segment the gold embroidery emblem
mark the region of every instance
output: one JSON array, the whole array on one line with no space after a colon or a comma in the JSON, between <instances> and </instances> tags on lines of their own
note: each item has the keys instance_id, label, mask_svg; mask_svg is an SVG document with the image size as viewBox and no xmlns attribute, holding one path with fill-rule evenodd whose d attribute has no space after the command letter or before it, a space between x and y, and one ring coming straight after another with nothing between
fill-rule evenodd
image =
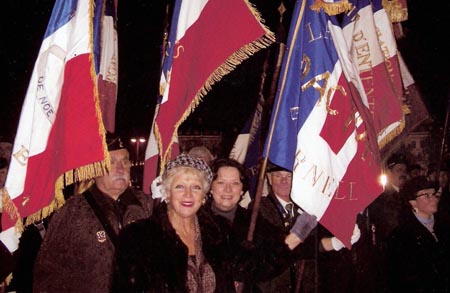
<instances>
[{"instance_id":1,"label":"gold embroidery emblem","mask_svg":"<svg viewBox=\"0 0 450 293\"><path fill-rule=\"evenodd\" d=\"M99 231L95 234L97 234L97 238L98 242L102 243L106 241L106 232L102 230L103 231Z\"/></svg>"}]
</instances>

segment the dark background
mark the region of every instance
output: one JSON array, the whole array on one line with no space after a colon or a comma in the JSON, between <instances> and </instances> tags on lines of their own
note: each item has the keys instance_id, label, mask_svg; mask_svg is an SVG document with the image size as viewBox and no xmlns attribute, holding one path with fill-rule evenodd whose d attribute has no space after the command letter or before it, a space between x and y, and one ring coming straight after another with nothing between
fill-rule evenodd
<instances>
[{"instance_id":1,"label":"dark background","mask_svg":"<svg viewBox=\"0 0 450 293\"><path fill-rule=\"evenodd\" d=\"M148 137L157 97L160 71L160 52L166 4L174 1L156 0L121 0L118 9L119 59L119 90L116 114L116 132L126 137ZM12 141L16 131L23 101L31 74L55 0L8 0L2 2L3 6L0 27L3 39L0 48L2 89L1 93L0 114L1 135ZM409 20L402 23L404 29L405 37L398 41L399 49L415 79L427 107L437 127L443 128L448 105L449 89L449 50L448 39L450 27L447 14L450 9L449 2L408 1ZM217 83L196 110L182 126L182 130L197 128L223 134L231 142L256 105L264 50L243 63L234 71ZM274 29L278 21L277 7L280 1L254 0L253 2L260 11L268 26ZM288 23L290 11L287 10L284 20Z\"/></svg>"}]
</instances>

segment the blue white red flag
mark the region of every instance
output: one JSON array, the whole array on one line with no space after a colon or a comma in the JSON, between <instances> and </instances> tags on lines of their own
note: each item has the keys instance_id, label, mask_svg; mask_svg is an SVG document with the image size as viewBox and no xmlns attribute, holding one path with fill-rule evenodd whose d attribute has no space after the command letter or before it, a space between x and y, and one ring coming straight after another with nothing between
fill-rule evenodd
<instances>
[{"instance_id":1,"label":"blue white red flag","mask_svg":"<svg viewBox=\"0 0 450 293\"><path fill-rule=\"evenodd\" d=\"M94 7L102 7L101 1L78 0L57 0L55 4L34 68L28 89L26 94L14 143L9 171L5 186L2 190L3 200L2 228L6 229L21 224L21 218L27 217L27 223L43 218L64 203L62 191L65 185L102 175L106 167L107 153L104 137L105 132L98 102L97 88L95 82L96 78L93 61L93 23Z\"/></svg>"},{"instance_id":2,"label":"blue white red flag","mask_svg":"<svg viewBox=\"0 0 450 293\"><path fill-rule=\"evenodd\" d=\"M355 1L355 5L359 10L357 13L359 20L355 22L355 31L360 38L353 37L355 48L360 48L364 45L364 51L355 49L355 52L360 52L357 60L364 60L363 65L359 66L361 79L363 80L368 97L374 122L378 137L378 143L380 148L384 147L404 130L405 126L405 120L404 113L402 109L404 93L399 58L396 41L388 15L382 6L381 0L376 0L371 2L367 0ZM369 39L366 43L361 37L362 35ZM343 29L345 34L345 26Z\"/></svg>"},{"instance_id":3,"label":"blue white red flag","mask_svg":"<svg viewBox=\"0 0 450 293\"><path fill-rule=\"evenodd\" d=\"M378 148L365 94L356 68L348 67L335 47L332 32L332 17L326 13L329 4L334 12L342 4L341 9L348 10L347 1L331 3L320 1L306 0L297 2L294 10L276 98L264 154L272 163L293 171L293 179L291 195L292 200L309 213L314 214L322 224L348 247L356 220L356 215L383 190L377 179L380 174ZM318 3L323 4L318 10L314 5Z\"/></svg>"},{"instance_id":4,"label":"blue white red flag","mask_svg":"<svg viewBox=\"0 0 450 293\"><path fill-rule=\"evenodd\" d=\"M275 38L274 34L261 24L259 14L247 0L232 0L228 1L212 0L198 0L186 1L176 0L169 37L160 84L160 93L162 97L158 111L155 111L155 117L152 129L157 143L160 165L159 171L151 167L144 168L144 192L148 191L153 178L164 168L166 161L171 159L173 154L179 152L174 147L178 128L200 102L202 97L209 91L214 83L233 70L236 66L256 52L274 42ZM151 159L150 149L156 149L148 143L146 157L146 165Z\"/></svg>"}]
</instances>

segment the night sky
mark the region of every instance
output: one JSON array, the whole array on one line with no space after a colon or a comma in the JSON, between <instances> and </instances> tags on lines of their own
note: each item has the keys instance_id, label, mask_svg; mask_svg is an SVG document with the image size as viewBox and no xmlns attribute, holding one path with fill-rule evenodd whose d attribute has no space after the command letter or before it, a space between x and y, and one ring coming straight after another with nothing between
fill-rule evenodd
<instances>
[{"instance_id":1,"label":"night sky","mask_svg":"<svg viewBox=\"0 0 450 293\"><path fill-rule=\"evenodd\" d=\"M118 16L119 50L119 92L116 115L116 132L125 136L148 136L157 96L160 70L160 51L165 11L165 0L120 0ZM1 135L14 138L23 101L31 74L55 0L3 0L3 14L1 20L2 45L0 49L2 86L0 114ZM450 5L448 1L438 6L436 2L415 0L408 3L409 20L403 23L405 36L399 43L399 48L418 85L424 100L433 118L443 125L449 97L450 70L448 38L449 20L446 14L450 11ZM239 130L243 125L254 108L257 101L258 85L261 74L261 67L264 52L260 52L245 62L220 82L216 84L187 122L183 128L195 127L201 118L203 128L222 132L226 135ZM276 9L279 1L254 0L268 26L273 27L277 20Z\"/></svg>"}]
</instances>

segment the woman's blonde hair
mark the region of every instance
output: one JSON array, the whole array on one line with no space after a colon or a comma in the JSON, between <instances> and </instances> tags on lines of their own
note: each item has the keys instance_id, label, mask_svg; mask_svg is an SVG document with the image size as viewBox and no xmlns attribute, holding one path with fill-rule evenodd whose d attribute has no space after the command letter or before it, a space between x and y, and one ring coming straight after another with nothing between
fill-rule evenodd
<instances>
[{"instance_id":1,"label":"woman's blonde hair","mask_svg":"<svg viewBox=\"0 0 450 293\"><path fill-rule=\"evenodd\" d=\"M163 191L165 194L166 198L169 193L170 187L172 183L172 182L177 175L184 174L195 176L199 178L200 178L203 183L203 188L204 198L208 192L210 188L210 183L203 172L195 168L187 166L180 166L171 169L167 171L167 175L166 173L163 182L162 180L162 185Z\"/></svg>"}]
</instances>

